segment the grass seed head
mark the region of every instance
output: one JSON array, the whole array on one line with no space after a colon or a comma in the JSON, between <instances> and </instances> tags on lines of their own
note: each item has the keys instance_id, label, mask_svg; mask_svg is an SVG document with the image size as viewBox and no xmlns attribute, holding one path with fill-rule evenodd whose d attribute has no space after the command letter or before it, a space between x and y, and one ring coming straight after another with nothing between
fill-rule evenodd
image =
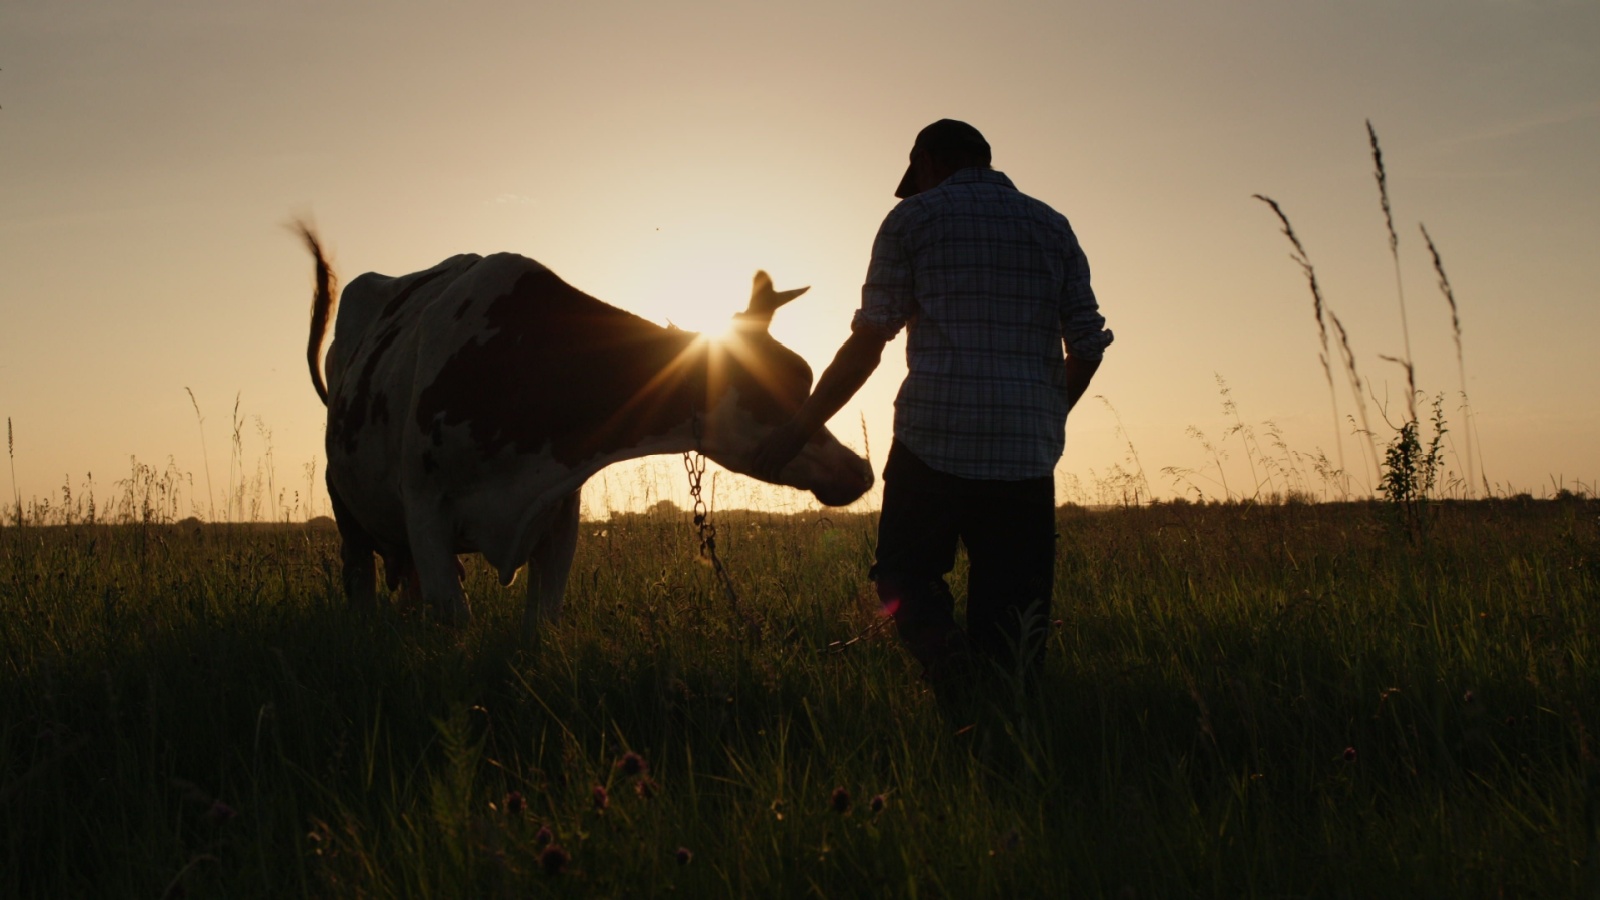
<instances>
[{"instance_id":1,"label":"grass seed head","mask_svg":"<svg viewBox=\"0 0 1600 900\"><path fill-rule=\"evenodd\" d=\"M1387 179L1386 170L1379 141L1371 121L1367 120L1366 124L1371 152L1374 164L1374 173L1380 195L1380 200L1389 236L1392 253L1397 249L1398 239L1393 220L1392 207L1387 188Z\"/></svg>"}]
</instances>

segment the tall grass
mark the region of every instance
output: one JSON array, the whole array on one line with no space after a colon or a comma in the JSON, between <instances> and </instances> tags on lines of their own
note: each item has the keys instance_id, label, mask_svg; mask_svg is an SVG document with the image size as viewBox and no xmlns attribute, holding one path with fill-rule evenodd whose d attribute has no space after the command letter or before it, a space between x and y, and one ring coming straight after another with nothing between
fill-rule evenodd
<instances>
[{"instance_id":1,"label":"tall grass","mask_svg":"<svg viewBox=\"0 0 1600 900\"><path fill-rule=\"evenodd\" d=\"M1108 398L1098 394L1094 397L1102 402L1115 421L1115 433L1125 444L1127 452L1124 460L1134 467L1131 472L1122 469L1120 465L1114 466L1108 476L1100 481L1103 506L1106 498L1125 506L1148 502L1154 495L1146 476L1136 447L1124 426L1119 413Z\"/></svg>"},{"instance_id":2,"label":"tall grass","mask_svg":"<svg viewBox=\"0 0 1600 900\"><path fill-rule=\"evenodd\" d=\"M1371 121L1367 119L1366 126L1374 168L1374 174L1378 189L1388 235L1400 312L1404 352L1403 365L1407 373L1407 401L1409 420L1414 423L1418 420L1416 404L1417 389L1415 381L1414 357L1412 353L1399 251L1399 241L1394 221L1388 189L1387 173L1378 137Z\"/></svg>"},{"instance_id":3,"label":"tall grass","mask_svg":"<svg viewBox=\"0 0 1600 900\"><path fill-rule=\"evenodd\" d=\"M1221 440L1214 444L1199 426L1190 426L1186 431L1199 445L1212 464L1200 467L1166 466L1161 470L1171 481L1180 498L1187 499L1190 492L1198 502L1218 501L1228 503L1301 503L1349 496L1348 476L1321 455L1312 456L1290 449L1276 423L1269 421L1262 423L1271 447L1265 450L1253 427L1247 423L1225 380L1219 373L1216 377L1225 422ZM1228 483L1226 462L1230 456L1224 445L1235 436L1245 456L1250 482L1248 489L1235 491ZM1307 475L1307 468L1320 479L1320 487Z\"/></svg>"},{"instance_id":4,"label":"tall grass","mask_svg":"<svg viewBox=\"0 0 1600 900\"><path fill-rule=\"evenodd\" d=\"M480 620L459 634L388 609L369 619L348 613L339 595L337 535L329 528L276 525L30 527L0 531L0 889L3 896L1104 896L1578 896L1595 889L1600 773L1590 744L1600 700L1594 600L1600 591L1600 503L1572 500L1447 505L1426 548L1393 542L1374 505L1205 506L1164 504L1094 513L1063 509L1050 656L1038 695L1015 692L1002 677L974 704L943 707L924 691L867 597L873 516L718 514L723 551L766 638L754 643L727 613L682 511L670 507L584 523L565 620L528 648L515 642L521 596L473 561L467 584Z\"/></svg>"},{"instance_id":5,"label":"tall grass","mask_svg":"<svg viewBox=\"0 0 1600 900\"><path fill-rule=\"evenodd\" d=\"M1359 416L1360 426L1357 432L1363 439L1363 446L1367 452L1375 473L1381 478L1381 471L1379 467L1374 433L1371 426L1364 394L1363 381L1359 373L1354 352L1350 344L1348 334L1340 319L1330 310L1328 314L1338 335L1342 363L1354 401L1355 408Z\"/></svg>"},{"instance_id":6,"label":"tall grass","mask_svg":"<svg viewBox=\"0 0 1600 900\"><path fill-rule=\"evenodd\" d=\"M1418 422L1416 399L1420 395L1416 384L1414 359L1411 349L1398 242L1387 185L1387 174L1377 134L1369 119L1366 124L1378 188L1394 265L1397 295L1399 301L1405 352L1403 360L1385 357L1402 365L1407 373L1409 421ZM1425 226L1419 222L1418 226L1425 240L1439 287L1449 306L1453 338L1455 346L1465 426L1462 430L1466 446L1465 484L1469 497L1477 492L1478 481L1473 456L1474 422L1467 390L1459 310L1439 253Z\"/></svg>"},{"instance_id":7,"label":"tall grass","mask_svg":"<svg viewBox=\"0 0 1600 900\"><path fill-rule=\"evenodd\" d=\"M15 471L15 450L14 435L11 417L7 416L8 455L14 499L15 523L20 526L22 522L22 506L19 487L17 483Z\"/></svg>"},{"instance_id":8,"label":"tall grass","mask_svg":"<svg viewBox=\"0 0 1600 900\"><path fill-rule=\"evenodd\" d=\"M1397 458L1413 459L1415 453L1397 452L1397 444L1415 436L1420 425L1417 408L1419 395L1415 359L1412 353L1398 236L1388 185L1388 174L1377 132L1369 119L1366 129L1394 271L1404 350L1403 357L1380 354L1379 359L1402 366L1406 377L1406 415L1399 425L1389 421L1386 407L1381 411L1392 432L1383 463L1379 461L1375 435L1368 420L1362 380L1357 369L1356 358L1341 320L1327 306L1309 257L1279 203L1263 195L1252 195L1272 208L1293 248L1291 256L1306 276L1312 295L1321 346L1320 359L1330 391L1330 397L1337 430L1338 405L1329 358L1329 336L1325 319L1332 322L1338 335L1341 357L1360 420L1358 431L1364 438L1378 482L1387 494L1397 474L1390 467ZM1481 476L1474 470L1473 443L1476 428L1467 394L1459 309L1439 254L1425 226L1420 225L1441 290L1449 304L1466 425L1467 461L1462 485L1467 496L1475 495ZM1486 496L1494 493L1486 478L1481 478ZM1407 482L1417 473L1400 473ZM1340 469L1343 465L1342 445L1339 450Z\"/></svg>"},{"instance_id":9,"label":"tall grass","mask_svg":"<svg viewBox=\"0 0 1600 900\"><path fill-rule=\"evenodd\" d=\"M1467 480L1470 489L1475 491L1479 480L1474 465L1473 447L1476 425L1467 389L1459 312L1454 293L1437 249L1425 226L1419 223L1419 228L1425 240L1438 281L1438 285L1448 304L1451 313L1452 333L1457 357L1460 389L1462 397L1462 409L1466 422L1463 432L1466 443L1467 460L1466 464ZM1486 494L1489 488L1485 477L1483 483Z\"/></svg>"},{"instance_id":10,"label":"tall grass","mask_svg":"<svg viewBox=\"0 0 1600 900\"><path fill-rule=\"evenodd\" d=\"M1290 242L1293 250L1290 257L1300 267L1308 282L1313 302L1314 317L1318 327L1318 333L1321 350L1319 357L1329 392L1333 423L1333 436L1340 470L1346 470L1337 397L1332 373L1330 344L1322 292L1309 256L1285 213L1276 201L1262 194L1256 194L1252 196L1269 206L1277 217L1281 225L1281 230Z\"/></svg>"},{"instance_id":11,"label":"tall grass","mask_svg":"<svg viewBox=\"0 0 1600 900\"><path fill-rule=\"evenodd\" d=\"M209 463L209 455L205 438L204 419L193 391L186 386L185 391L189 397L195 412L200 438L202 453L202 461L206 479L208 520L216 521L215 504L215 496Z\"/></svg>"}]
</instances>

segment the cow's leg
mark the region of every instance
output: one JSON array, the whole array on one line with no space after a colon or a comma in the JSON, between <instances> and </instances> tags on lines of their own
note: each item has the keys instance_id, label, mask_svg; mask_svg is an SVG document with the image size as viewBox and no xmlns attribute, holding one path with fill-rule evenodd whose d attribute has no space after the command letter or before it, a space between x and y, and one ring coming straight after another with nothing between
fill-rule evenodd
<instances>
[{"instance_id":1,"label":"cow's leg","mask_svg":"<svg viewBox=\"0 0 1600 900\"><path fill-rule=\"evenodd\" d=\"M341 562L343 587L348 604L353 608L363 611L373 610L376 606L376 591L375 586L376 570L374 558L377 548L368 534L357 523L335 488L330 482L327 486L341 540Z\"/></svg>"},{"instance_id":2,"label":"cow's leg","mask_svg":"<svg viewBox=\"0 0 1600 900\"><path fill-rule=\"evenodd\" d=\"M459 575L459 562L453 551L453 539L437 516L408 514L407 529L412 557L411 562L420 585L422 598L444 624L463 627L471 618Z\"/></svg>"},{"instance_id":3,"label":"cow's leg","mask_svg":"<svg viewBox=\"0 0 1600 900\"><path fill-rule=\"evenodd\" d=\"M409 614L420 614L424 607L422 586L414 564L408 552L384 557L385 572L387 583L393 602L402 610Z\"/></svg>"},{"instance_id":4,"label":"cow's leg","mask_svg":"<svg viewBox=\"0 0 1600 900\"><path fill-rule=\"evenodd\" d=\"M524 638L532 639L541 623L556 621L560 616L564 594L577 542L581 491L574 491L560 502L552 513L549 526L532 550L528 563L528 586L523 626Z\"/></svg>"}]
</instances>

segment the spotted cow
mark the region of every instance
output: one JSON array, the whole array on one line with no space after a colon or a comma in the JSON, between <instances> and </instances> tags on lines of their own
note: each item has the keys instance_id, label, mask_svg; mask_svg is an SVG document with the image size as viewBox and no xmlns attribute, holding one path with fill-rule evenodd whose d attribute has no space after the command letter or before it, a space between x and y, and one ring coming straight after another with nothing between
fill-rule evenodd
<instances>
[{"instance_id":1,"label":"spotted cow","mask_svg":"<svg viewBox=\"0 0 1600 900\"><path fill-rule=\"evenodd\" d=\"M326 406L327 485L343 544L343 586L352 605L376 603L374 554L382 557L391 588L409 584L443 620L460 624L471 616L461 589L457 554L479 552L509 585L522 566L529 567L524 630L558 616L575 546L581 485L602 468L620 460L696 449L733 472L745 471L760 439L789 417L809 393L812 375L806 363L767 332L773 311L807 289L777 292L765 272L757 272L751 300L728 339L712 342L693 332L659 326L584 294L532 259L509 253L454 256L427 270L397 277L367 273L350 282L339 299L324 369L321 350L335 306L335 278L314 232L301 228L317 270L307 361L315 388ZM845 505L872 486L871 466L824 430L779 474L778 483L811 491L823 505Z\"/></svg>"}]
</instances>

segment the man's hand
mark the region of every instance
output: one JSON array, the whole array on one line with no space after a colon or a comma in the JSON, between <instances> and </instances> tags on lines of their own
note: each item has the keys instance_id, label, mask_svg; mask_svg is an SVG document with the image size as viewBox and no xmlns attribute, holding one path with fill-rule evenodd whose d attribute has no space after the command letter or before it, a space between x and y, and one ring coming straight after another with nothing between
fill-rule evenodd
<instances>
[{"instance_id":1,"label":"man's hand","mask_svg":"<svg viewBox=\"0 0 1600 900\"><path fill-rule=\"evenodd\" d=\"M780 471L799 454L805 445L824 425L859 389L879 363L887 337L859 330L846 340L818 381L815 389L789 421L781 425L765 438L754 453L748 474L769 482L775 482Z\"/></svg>"},{"instance_id":2,"label":"man's hand","mask_svg":"<svg viewBox=\"0 0 1600 900\"><path fill-rule=\"evenodd\" d=\"M775 483L781 470L798 455L813 434L794 418L772 431L757 448L753 456L749 474L763 481Z\"/></svg>"},{"instance_id":3,"label":"man's hand","mask_svg":"<svg viewBox=\"0 0 1600 900\"><path fill-rule=\"evenodd\" d=\"M1065 360L1066 380L1066 399L1069 412L1073 409L1086 391L1095 373L1100 365L1101 360L1087 360L1068 355Z\"/></svg>"}]
</instances>

